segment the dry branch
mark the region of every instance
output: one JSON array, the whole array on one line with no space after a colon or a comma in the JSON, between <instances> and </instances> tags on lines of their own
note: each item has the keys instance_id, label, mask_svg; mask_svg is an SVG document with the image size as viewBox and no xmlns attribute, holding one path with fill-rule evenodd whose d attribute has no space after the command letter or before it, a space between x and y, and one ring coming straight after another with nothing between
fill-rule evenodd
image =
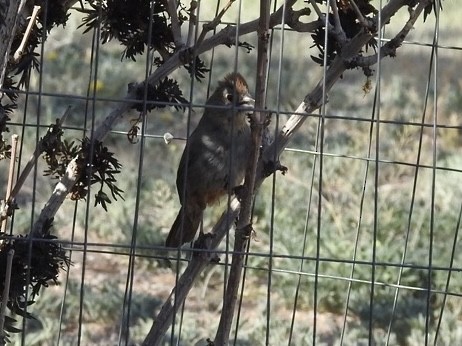
<instances>
[{"instance_id":1,"label":"dry branch","mask_svg":"<svg viewBox=\"0 0 462 346\"><path fill-rule=\"evenodd\" d=\"M0 0L0 4L7 9L2 19L1 17L0 26L0 89L3 87L7 64L11 56L11 46L14 38L24 26L27 20L27 18L33 11L34 1L30 0L20 0L10 1ZM64 9L68 9L78 0L56 0L55 6L58 6L58 1L63 8ZM3 97L2 93L0 90L0 99Z\"/></svg>"},{"instance_id":2,"label":"dry branch","mask_svg":"<svg viewBox=\"0 0 462 346\"><path fill-rule=\"evenodd\" d=\"M17 148L19 137L17 134L13 134L11 138L12 144L10 164L9 169L8 176L8 180L5 199L4 202L2 200L2 211L0 215L1 227L1 232L5 233L6 232L8 216L11 215L14 208L8 202L12 193L14 179L15 179L14 173L15 173L17 153ZM8 210L11 206L12 208Z\"/></svg>"},{"instance_id":3,"label":"dry branch","mask_svg":"<svg viewBox=\"0 0 462 346\"><path fill-rule=\"evenodd\" d=\"M35 22L39 12L41 8L40 6L34 6L32 13L29 19L29 22L26 29L22 39L20 45L16 51L13 56L13 61L17 63L23 54L32 31L32 28Z\"/></svg>"},{"instance_id":4,"label":"dry branch","mask_svg":"<svg viewBox=\"0 0 462 346\"><path fill-rule=\"evenodd\" d=\"M0 24L0 36L2 39L0 45L0 89L3 88L4 79L5 77L6 69L9 59L11 46L15 35L20 25L21 21L21 14L23 11L27 0L22 0L20 1L10 1L8 5L5 4L7 7L6 13L4 14L3 23ZM4 92L0 92L0 100L2 97Z\"/></svg>"},{"instance_id":5,"label":"dry branch","mask_svg":"<svg viewBox=\"0 0 462 346\"><path fill-rule=\"evenodd\" d=\"M260 16L258 34L257 73L255 99L255 108L257 109L251 119L252 141L252 149L247 167L244 186L244 191L247 192L243 199L235 234L232 261L224 298L222 311L220 316L220 320L214 343L217 345L227 345L232 324L244 260L244 253L251 235L252 229L252 206L254 202L256 191L256 173L258 164L263 131L264 121L266 114L260 110L266 109L265 98L266 89L265 89L268 65L269 24L270 14L270 4L269 0L260 0Z\"/></svg>"},{"instance_id":6,"label":"dry branch","mask_svg":"<svg viewBox=\"0 0 462 346\"><path fill-rule=\"evenodd\" d=\"M170 15L171 21L171 26L174 39L175 46L178 47L182 47L184 44L182 40L180 24L177 11L178 4L176 0L168 0L168 11Z\"/></svg>"}]
</instances>

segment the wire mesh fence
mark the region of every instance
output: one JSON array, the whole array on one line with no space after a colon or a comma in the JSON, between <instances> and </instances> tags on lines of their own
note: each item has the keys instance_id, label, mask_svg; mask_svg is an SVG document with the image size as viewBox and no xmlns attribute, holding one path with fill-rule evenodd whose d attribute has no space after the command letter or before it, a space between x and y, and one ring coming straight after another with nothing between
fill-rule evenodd
<instances>
[{"instance_id":1,"label":"wire mesh fence","mask_svg":"<svg viewBox=\"0 0 462 346\"><path fill-rule=\"evenodd\" d=\"M27 1L16 4L18 16L2 81L2 140L9 141L9 134L19 135L17 150L2 141L0 175L3 187L1 268L5 342L20 345L219 345L223 344L246 345L449 345L462 343L460 256L458 237L461 213L460 105L461 95L459 7L452 1L239 1L47 1L34 9ZM185 192L174 186L182 152L195 156L194 148L185 146L205 111L240 111L242 103L236 104L236 91L225 96L231 102L223 106L208 103L226 74L238 71L246 80L255 103L246 119L254 145L241 154L249 156L243 192L225 184L226 194L204 210L196 242L173 248L164 246ZM8 5L0 3L5 26L9 21ZM13 59L25 37L21 59ZM240 157L230 158L230 173ZM16 177L14 181L8 189L8 175Z\"/></svg>"}]
</instances>

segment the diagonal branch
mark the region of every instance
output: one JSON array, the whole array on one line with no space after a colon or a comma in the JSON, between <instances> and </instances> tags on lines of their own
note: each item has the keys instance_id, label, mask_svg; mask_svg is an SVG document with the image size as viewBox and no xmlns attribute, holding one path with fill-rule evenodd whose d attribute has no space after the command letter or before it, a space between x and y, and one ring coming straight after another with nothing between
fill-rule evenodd
<instances>
[{"instance_id":1,"label":"diagonal branch","mask_svg":"<svg viewBox=\"0 0 462 346\"><path fill-rule=\"evenodd\" d=\"M14 54L13 56L13 60L16 64L17 63L23 54L32 31L32 28L35 23L36 20L39 12L41 8L40 6L34 6L32 13L29 19L29 23L28 24L21 42L18 48Z\"/></svg>"},{"instance_id":2,"label":"diagonal branch","mask_svg":"<svg viewBox=\"0 0 462 346\"><path fill-rule=\"evenodd\" d=\"M167 299L156 318L151 328L142 345L145 346L153 346L160 345L165 334L169 328L178 309L185 300L187 295L195 281L195 280L210 261L207 253L198 253L197 249L191 260L183 273L178 280L176 287L172 290L170 295ZM228 231L230 225L232 225L239 212L240 205L236 198L233 198L230 203L229 210L223 214L211 232L215 235L211 239L210 248L216 249Z\"/></svg>"},{"instance_id":3,"label":"diagonal branch","mask_svg":"<svg viewBox=\"0 0 462 346\"><path fill-rule=\"evenodd\" d=\"M236 0L229 0L228 2L215 18L210 22L203 24L203 29L197 41L196 46L200 46L205 38L206 34L211 31L215 29L221 22L221 20L224 15L231 6Z\"/></svg>"}]
</instances>

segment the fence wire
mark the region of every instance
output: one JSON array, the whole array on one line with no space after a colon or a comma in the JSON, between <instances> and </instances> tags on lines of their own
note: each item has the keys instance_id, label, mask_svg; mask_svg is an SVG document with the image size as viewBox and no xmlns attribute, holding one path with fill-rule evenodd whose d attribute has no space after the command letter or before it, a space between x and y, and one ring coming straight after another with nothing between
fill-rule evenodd
<instances>
[{"instance_id":1,"label":"fence wire","mask_svg":"<svg viewBox=\"0 0 462 346\"><path fill-rule=\"evenodd\" d=\"M438 6L397 51L397 56L376 61L373 77L365 77L360 70L348 70L329 92L325 84L322 99L328 99L317 113L299 114L308 117L279 158L290 169L285 176L277 172L260 187L253 208L253 231L247 250L232 329L230 345L462 345L462 262L458 236L462 211L462 161L460 157L461 74L459 65L462 43L447 24L458 6L448 3L449 10ZM61 244L72 262L59 276L57 284L49 281L27 310L35 319L17 317L19 333L9 333L12 345L141 345L164 304L179 307L167 332L158 345L211 345L218 326L233 254L234 228L216 250L210 251L187 245L180 250L166 249L164 242L179 206L175 183L176 171L183 148L204 110L205 102L225 73L237 71L246 76L252 95L256 77L256 50L246 51L241 41L256 46L256 33L240 37L228 47L218 46L200 56L210 69L202 81L191 77L184 68L172 72L188 101L183 111L173 108L179 104L161 100L153 103L160 107L149 112L148 87L140 99L123 98L129 83L144 81L153 73L159 57L148 51L134 61L120 59L121 47L113 42L103 44L100 26L82 36L83 29L76 28L83 16L74 9L66 27L42 35L47 38L40 46L40 67L19 92L18 108L8 125L11 133L21 136L16 171L18 176L48 128L70 105L73 111L61 128L69 142L92 136L106 116L126 102L137 101L141 106L109 133L104 142L123 165L116 184L123 190L123 198L112 196L106 211L94 201L99 185L89 187L87 197L80 201L66 200L54 218L52 233L58 238L30 241ZM265 112L271 115L270 131L277 135L307 93L320 81L326 81L327 68L319 67L310 56L318 56L308 33L298 33L283 23L270 30ZM18 207L8 225L7 235L25 235L31 230L57 181L43 175L46 165L39 159L17 199ZM198 254L214 258L197 278L185 301L168 300L189 262ZM245 0L235 2L211 35L230 25L240 31L242 23L258 17L258 6ZM196 43L203 25L216 17L227 2L199 1L195 12L197 25L182 33ZM201 229L207 233L232 201L226 199L206 210ZM377 50L394 36L393 23L390 30L378 30ZM0 168L2 183L6 187L8 165L4 159ZM327 4L318 4L327 21L333 15ZM127 138L134 123L139 130L133 144ZM30 246L29 261L38 261ZM282 5L281 1L272 4L272 13ZM150 24L156 7L151 6ZM372 1L380 9L383 1Z\"/></svg>"}]
</instances>

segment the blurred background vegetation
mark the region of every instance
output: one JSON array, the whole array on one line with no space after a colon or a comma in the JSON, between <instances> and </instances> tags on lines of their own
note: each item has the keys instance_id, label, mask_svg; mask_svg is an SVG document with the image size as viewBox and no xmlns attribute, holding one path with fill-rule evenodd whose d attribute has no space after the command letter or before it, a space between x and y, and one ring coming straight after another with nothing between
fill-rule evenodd
<instances>
[{"instance_id":1,"label":"blurred background vegetation","mask_svg":"<svg viewBox=\"0 0 462 346\"><path fill-rule=\"evenodd\" d=\"M364 92L366 78L358 71L348 71L330 92L326 120L323 164L321 228L317 226L319 175L319 158L315 146L319 118L314 116L307 120L280 159L290 169L286 176L277 175L262 185L255 208L256 241L251 243L242 309L236 339L238 345L264 345L266 329L266 314L270 315L270 340L273 345L288 343L295 296L297 301L292 345L307 345L312 341L315 260L302 260L301 256L312 258L320 257L317 287L317 335L319 344L338 344L344 328L343 342L347 345L367 345L370 294L371 264L374 235L374 178L377 169L376 280L374 303L374 339L381 345L386 338L399 274L402 269L401 285L409 287L400 289L390 337L390 345L423 345L425 336L426 288L429 279L436 291L462 293L462 251L455 251L452 266L455 270L446 289L448 271L437 268L449 268L460 216L462 189L461 126L462 88L460 19L461 11L456 1L446 1L440 18L437 85L427 84L435 26L433 13L424 25L421 20L396 58L383 60L380 67L380 116L379 165L375 165L375 138L370 136L376 78L371 79L372 91ZM125 134L131 124L123 123L105 142L124 166L117 185L124 190L124 200L113 201L106 212L100 207L93 207L92 192L87 202L66 202L55 218L54 233L63 241L88 242L87 246L75 246L71 253L73 265L62 276L60 285L46 289L31 310L38 319L26 322L25 345L52 345L59 339L62 345L76 344L78 325L82 322L82 345L117 343L122 312L128 265L128 248L135 230L139 255L136 259L130 317L130 340L135 344L143 340L157 311L175 283L175 273L158 258L165 254L161 248L179 206L175 184L176 170L187 133L188 119L194 125L199 120L208 92L222 76L236 67L247 79L252 88L255 84L256 52L219 47L214 51L201 56L211 68L211 85L191 80L185 68L174 72L187 98L196 105L191 113L167 109L150 112L145 129L145 143L130 144ZM10 132L21 134L21 168L33 151L37 141L70 104L74 109L65 124L68 140L81 139L85 129L90 132L93 121L99 124L126 93L128 83L144 80L146 64L142 56L137 61L121 60L122 47L112 43L94 46L91 32L82 36L81 15L74 11L65 28L53 31L44 46L42 73L33 75L30 95L24 96L10 126ZM305 34L275 31L273 35L267 108L274 110L272 126L281 125L322 76L322 70L309 56L318 54ZM187 300L182 320L181 345L192 345L214 335L221 306L224 266L219 265L207 269ZM13 228L26 232L57 183L41 175L46 166L39 164L37 171L19 197ZM441 345L462 344L462 299L455 294L446 297L439 338ZM436 293L432 296L430 337L433 338L445 295ZM423 128L422 146L419 150L422 117L425 111L425 124L433 124L434 94L438 96L437 110L436 152L433 151L433 128ZM243 1L242 21L256 18L257 9L253 2ZM213 224L225 206L225 202L206 212L205 229ZM267 305L269 251L272 255L271 298ZM201 6L201 20L213 19L214 8ZM430 241L432 194L434 188L434 234ZM240 17L237 9L228 13L224 21L236 22ZM7 164L0 166L0 179L5 187ZM434 269L430 278L427 269L431 249ZM173 134L174 139L168 146L162 138L166 132ZM419 154L422 166L415 181L415 164ZM385 35L392 38L393 22L404 22L395 17ZM353 271L352 257L357 250L353 281L347 280ZM345 328L343 323L349 289L349 305ZM248 35L244 40L256 46L255 36ZM405 267L401 268L408 233ZM96 72L96 83L91 80L90 69ZM435 153L437 170L431 168ZM425 110L427 85L430 96ZM97 100L86 97L94 92ZM319 231L319 255L316 239ZM222 254L221 263L229 259ZM21 334L13 337L19 343Z\"/></svg>"}]
</instances>

